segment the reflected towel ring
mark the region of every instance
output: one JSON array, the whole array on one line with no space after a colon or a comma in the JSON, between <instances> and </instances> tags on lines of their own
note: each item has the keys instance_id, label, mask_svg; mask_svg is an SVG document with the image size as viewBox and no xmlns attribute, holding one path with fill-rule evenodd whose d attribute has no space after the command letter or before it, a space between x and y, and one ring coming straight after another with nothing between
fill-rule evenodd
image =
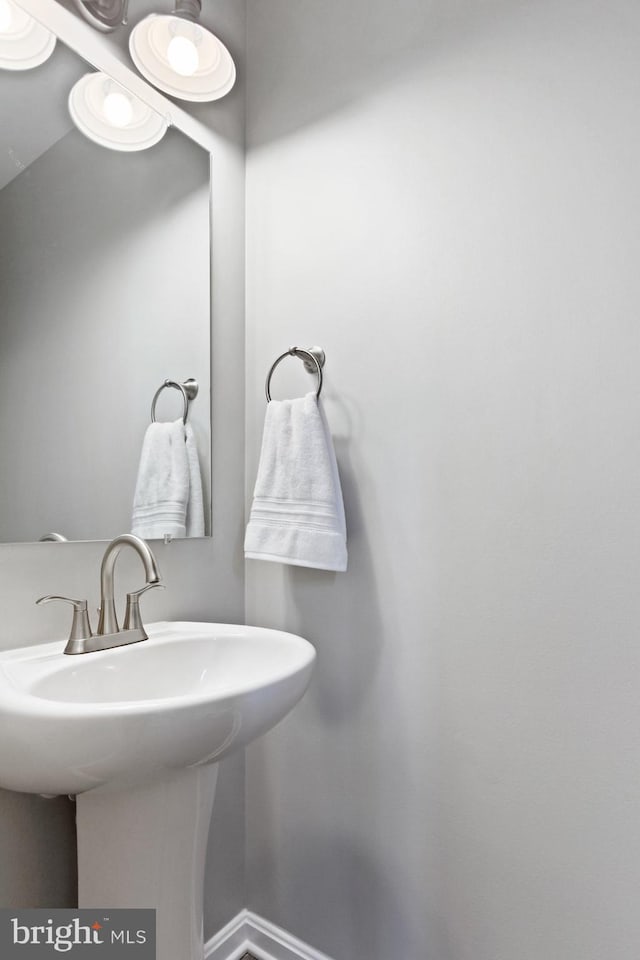
<instances>
[{"instance_id":1,"label":"reflected towel ring","mask_svg":"<svg viewBox=\"0 0 640 960\"><path fill-rule=\"evenodd\" d=\"M186 424L189 410L190 401L194 399L198 393L198 384L195 379L190 378L183 383L180 383L167 379L163 383L156 392L153 398L151 408L151 422L156 422L155 410L157 400L160 394L165 388L170 387L177 389L182 393L183 399L183 423Z\"/></svg>"},{"instance_id":2,"label":"reflected towel ring","mask_svg":"<svg viewBox=\"0 0 640 960\"><path fill-rule=\"evenodd\" d=\"M295 356L299 357L303 360L305 368L310 372L316 374L318 378L318 385L315 398L319 398L323 383L323 379L322 368L325 362L325 356L324 352L321 348L317 347L306 349L299 348L294 346L282 354L275 360L270 369L267 376L265 386L265 391L267 402L271 402L270 387L271 378L276 368L282 360L289 356Z\"/></svg>"}]
</instances>

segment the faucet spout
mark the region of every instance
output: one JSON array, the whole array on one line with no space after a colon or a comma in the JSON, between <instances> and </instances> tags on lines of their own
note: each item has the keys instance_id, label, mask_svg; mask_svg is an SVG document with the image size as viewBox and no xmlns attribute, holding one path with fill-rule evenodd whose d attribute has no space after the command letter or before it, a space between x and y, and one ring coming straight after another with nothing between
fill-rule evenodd
<instances>
[{"instance_id":1,"label":"faucet spout","mask_svg":"<svg viewBox=\"0 0 640 960\"><path fill-rule=\"evenodd\" d=\"M131 534L122 534L111 541L106 548L101 565L100 579L101 593L100 616L97 631L98 636L119 633L119 628L115 606L114 589L114 569L117 558L121 550L126 546L130 547L137 553L141 560L144 568L147 585L156 584L160 582L160 576L155 558L148 544L140 538Z\"/></svg>"}]
</instances>

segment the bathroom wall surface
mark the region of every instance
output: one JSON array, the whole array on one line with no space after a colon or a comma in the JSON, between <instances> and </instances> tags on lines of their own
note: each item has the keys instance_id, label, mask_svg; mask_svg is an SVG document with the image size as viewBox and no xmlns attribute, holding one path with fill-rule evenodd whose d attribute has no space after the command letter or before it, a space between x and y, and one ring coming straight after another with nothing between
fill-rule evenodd
<instances>
[{"instance_id":1,"label":"bathroom wall surface","mask_svg":"<svg viewBox=\"0 0 640 960\"><path fill-rule=\"evenodd\" d=\"M244 2L221 0L215 5L238 60L239 83L221 103L210 121L216 145L212 159L212 335L212 539L152 544L167 589L150 594L144 610L145 620L179 619L244 622L244 569L242 550L244 500L242 486L244 467L244 124L243 57L245 29ZM66 609L57 606L35 607L35 598L47 593L86 596L93 611L99 603L99 569L105 542L0 545L0 647L7 648L65 637L69 626ZM72 805L63 800L50 802L0 790L0 906L73 906L74 834ZM205 889L205 935L209 937L244 906L244 765L242 756L222 763L218 783L219 803L213 815ZM117 589L121 594L140 585L138 559L123 552L118 560ZM113 536L126 531L113 529Z\"/></svg>"},{"instance_id":2,"label":"bathroom wall surface","mask_svg":"<svg viewBox=\"0 0 640 960\"><path fill-rule=\"evenodd\" d=\"M487 0L248 1L247 482L252 492L264 413L263 379L272 360L291 344L324 346L327 356L324 404L334 435L346 504L350 558L346 575L247 561L247 620L297 631L315 644L319 657L309 692L289 717L247 751L247 871L249 907L337 960L636 960L640 935L636 896L640 883L638 644L640 540L637 361L639 346L638 124L640 9L632 0Z\"/></svg>"}]
</instances>

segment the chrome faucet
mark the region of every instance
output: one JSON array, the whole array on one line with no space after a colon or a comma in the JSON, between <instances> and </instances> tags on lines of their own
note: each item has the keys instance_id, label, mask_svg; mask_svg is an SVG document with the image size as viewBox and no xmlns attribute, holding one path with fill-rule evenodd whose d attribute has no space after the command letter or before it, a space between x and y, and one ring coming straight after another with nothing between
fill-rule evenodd
<instances>
[{"instance_id":1,"label":"chrome faucet","mask_svg":"<svg viewBox=\"0 0 640 960\"><path fill-rule=\"evenodd\" d=\"M136 591L138 598L141 593L148 589L160 585L160 577L154 555L146 542L137 536L130 534L124 534L117 537L108 544L102 560L100 576L101 595L100 606L100 616L97 631L97 636L102 636L119 633L119 627L115 608L114 589L114 571L116 560L122 548L128 545L135 550L143 563L146 579L146 585L142 591ZM132 599L132 594L127 594L127 612L130 616L130 610ZM125 615L125 620L130 619Z\"/></svg>"},{"instance_id":2,"label":"chrome faucet","mask_svg":"<svg viewBox=\"0 0 640 960\"><path fill-rule=\"evenodd\" d=\"M92 635L87 610L87 602L59 596L44 596L35 601L39 604L55 600L63 600L73 605L74 613L71 631L64 654L87 653L142 641L148 638L141 619L139 608L139 597L149 589L162 586L156 560L148 544L140 538L131 534L122 534L108 544L103 557L100 574L101 600L99 621L96 636ZM126 595L126 609L123 627L119 627L115 606L114 587L114 568L119 553L125 545L130 547L139 555L144 568L146 580L145 586Z\"/></svg>"}]
</instances>

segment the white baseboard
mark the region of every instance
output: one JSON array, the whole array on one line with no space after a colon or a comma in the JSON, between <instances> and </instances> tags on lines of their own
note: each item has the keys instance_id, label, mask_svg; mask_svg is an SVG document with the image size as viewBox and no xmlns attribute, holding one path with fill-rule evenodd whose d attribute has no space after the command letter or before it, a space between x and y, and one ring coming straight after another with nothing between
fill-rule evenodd
<instances>
[{"instance_id":1,"label":"white baseboard","mask_svg":"<svg viewBox=\"0 0 640 960\"><path fill-rule=\"evenodd\" d=\"M205 960L239 960L246 952L250 952L257 960L332 960L327 955L315 949L281 928L259 916L245 909L205 944Z\"/></svg>"},{"instance_id":2,"label":"white baseboard","mask_svg":"<svg viewBox=\"0 0 640 960\"><path fill-rule=\"evenodd\" d=\"M243 910L204 944L204 960L237 960L250 950L249 937L249 930L247 920L249 916L249 911Z\"/></svg>"}]
</instances>

